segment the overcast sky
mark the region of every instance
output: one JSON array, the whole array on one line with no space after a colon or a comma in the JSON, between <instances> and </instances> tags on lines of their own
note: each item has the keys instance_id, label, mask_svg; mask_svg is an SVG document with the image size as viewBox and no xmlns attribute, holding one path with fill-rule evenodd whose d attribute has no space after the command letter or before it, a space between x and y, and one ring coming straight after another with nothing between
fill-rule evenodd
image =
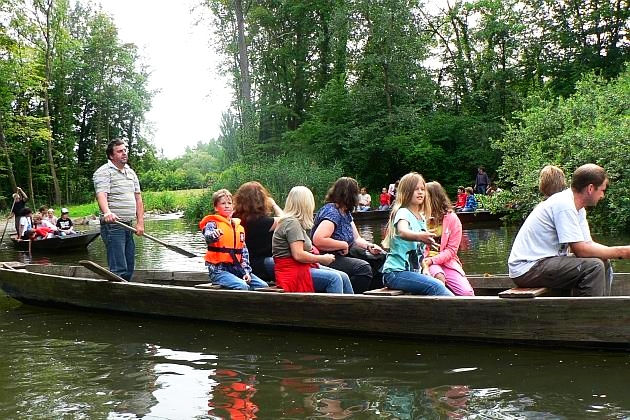
<instances>
[{"instance_id":1,"label":"overcast sky","mask_svg":"<svg viewBox=\"0 0 630 420\"><path fill-rule=\"evenodd\" d=\"M147 115L147 119L152 122L154 134L153 143L170 159L184 154L186 146L194 146L200 141L207 143L210 139L218 137L221 114L228 109L232 93L225 80L217 75L216 69L217 57L209 45L209 31L206 25L194 25L199 15L190 13L192 6L199 0L100 0L103 10L112 16L119 31L119 37L122 42L131 42L137 45L151 72L149 88L159 90L154 99L152 109Z\"/></svg>"}]
</instances>

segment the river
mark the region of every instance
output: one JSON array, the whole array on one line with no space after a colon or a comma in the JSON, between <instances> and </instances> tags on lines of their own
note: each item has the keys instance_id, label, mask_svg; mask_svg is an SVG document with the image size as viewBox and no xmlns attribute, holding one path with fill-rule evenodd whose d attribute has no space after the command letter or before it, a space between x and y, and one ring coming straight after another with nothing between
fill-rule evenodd
<instances>
[{"instance_id":1,"label":"river","mask_svg":"<svg viewBox=\"0 0 630 420\"><path fill-rule=\"evenodd\" d=\"M93 419L304 419L423 419L466 418L519 419L630 418L630 397L626 388L630 353L467 343L392 339L282 330L71 311L33 307L0 296L0 419L88 418ZM461 257L469 273L505 273L507 255L515 228L492 225L465 229ZM205 271L201 258L188 259L149 240L138 238L138 267ZM202 255L205 248L199 232L178 219L147 221L146 231L163 240ZM72 263L85 258L105 265L103 244L99 238L84 252L48 257L29 256L9 249L6 240L0 248L0 259L30 262ZM361 234L376 241L382 235L380 223L360 226ZM392 322L404 322L405 314L392 314ZM626 242L626 237L615 237L610 243ZM624 266L616 266L616 271L627 271Z\"/></svg>"}]
</instances>

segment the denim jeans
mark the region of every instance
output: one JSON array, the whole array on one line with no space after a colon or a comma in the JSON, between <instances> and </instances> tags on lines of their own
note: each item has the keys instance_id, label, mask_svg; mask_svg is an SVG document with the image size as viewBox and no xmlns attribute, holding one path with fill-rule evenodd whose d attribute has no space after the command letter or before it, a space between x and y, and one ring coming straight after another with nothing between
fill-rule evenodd
<instances>
[{"instance_id":1,"label":"denim jeans","mask_svg":"<svg viewBox=\"0 0 630 420\"><path fill-rule=\"evenodd\" d=\"M111 223L102 223L100 227L101 236L107 251L107 258L109 270L123 278L129 281L133 274L135 266L135 243L133 237L133 232L121 226Z\"/></svg>"},{"instance_id":2,"label":"denim jeans","mask_svg":"<svg viewBox=\"0 0 630 420\"><path fill-rule=\"evenodd\" d=\"M253 290L259 288L268 287L267 283L252 273L250 283L249 283L233 274L227 271L212 271L212 267L208 267L210 280L213 284L217 284L225 288L235 290Z\"/></svg>"},{"instance_id":3,"label":"denim jeans","mask_svg":"<svg viewBox=\"0 0 630 420\"><path fill-rule=\"evenodd\" d=\"M418 295L445 296L454 296L452 292L440 281L434 278L417 272L409 271L397 271L393 272L385 273L383 275L384 284L389 288L403 291Z\"/></svg>"},{"instance_id":4,"label":"denim jeans","mask_svg":"<svg viewBox=\"0 0 630 420\"><path fill-rule=\"evenodd\" d=\"M320 268L311 268L310 271L314 286L315 292L335 293L354 294L349 276L345 273L325 266L320 266Z\"/></svg>"}]
</instances>

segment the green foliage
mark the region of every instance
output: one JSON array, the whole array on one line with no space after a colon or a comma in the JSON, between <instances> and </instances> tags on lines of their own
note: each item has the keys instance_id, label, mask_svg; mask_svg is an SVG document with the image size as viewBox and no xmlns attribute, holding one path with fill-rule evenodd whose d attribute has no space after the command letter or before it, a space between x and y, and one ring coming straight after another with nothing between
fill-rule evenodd
<instances>
[{"instance_id":1,"label":"green foliage","mask_svg":"<svg viewBox=\"0 0 630 420\"><path fill-rule=\"evenodd\" d=\"M519 209L526 214L541 199L537 190L539 170L545 165L554 164L562 168L569 175L579 166L586 163L595 163L605 168L611 178L605 200L589 212L589 217L594 226L605 229L624 229L630 225L630 214L626 211L630 194L630 167L627 152L630 145L630 71L626 71L609 84L600 77L588 76L579 83L575 94L569 98L555 101L543 101L518 114L518 123L509 124L505 137L494 141L494 146L503 152L504 161L500 171L503 179L513 185L511 189Z\"/></svg>"},{"instance_id":2,"label":"green foliage","mask_svg":"<svg viewBox=\"0 0 630 420\"><path fill-rule=\"evenodd\" d=\"M249 165L237 164L222 172L219 177L211 181L210 189L201 196L192 200L185 212L185 217L190 220L198 220L205 215L213 211L211 194L218 189L225 188L234 193L242 183L254 180L258 181L266 187L281 208L291 188L297 185L307 186L313 193L317 203L323 203L327 191L334 181L343 174L339 165L333 163L323 167L314 162L303 159L299 156L284 155L271 159L262 155L256 164Z\"/></svg>"},{"instance_id":3,"label":"green foliage","mask_svg":"<svg viewBox=\"0 0 630 420\"><path fill-rule=\"evenodd\" d=\"M147 209L152 209L159 212L163 213L168 212L174 212L182 209L177 207L177 201L174 195L166 190L161 192L147 192L143 193L143 202Z\"/></svg>"}]
</instances>

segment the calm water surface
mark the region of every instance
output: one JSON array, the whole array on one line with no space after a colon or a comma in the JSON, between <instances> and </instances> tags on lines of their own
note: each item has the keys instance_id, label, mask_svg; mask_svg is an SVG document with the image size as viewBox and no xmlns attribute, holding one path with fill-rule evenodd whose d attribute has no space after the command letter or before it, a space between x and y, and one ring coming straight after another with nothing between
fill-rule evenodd
<instances>
[{"instance_id":1,"label":"calm water surface","mask_svg":"<svg viewBox=\"0 0 630 420\"><path fill-rule=\"evenodd\" d=\"M630 354L619 352L588 351L394 339L316 333L69 311L32 307L0 295L0 419L44 418L91 419L303 419L427 419L460 418L525 419L630 418L630 395L627 389ZM466 238L461 255L469 273L504 273L506 257L515 229L495 226L464 230ZM138 265L142 268L154 267L205 271L200 257L189 259L138 237ZM205 248L200 234L179 220L147 221L148 233L202 255ZM85 252L45 258L8 250L6 241L0 249L0 259L69 264L87 258L105 265L103 245L99 238ZM361 226L362 235L378 241L382 230L378 224ZM392 322L404 322L406 313L392 314ZM620 243L628 238L613 238Z\"/></svg>"}]
</instances>

